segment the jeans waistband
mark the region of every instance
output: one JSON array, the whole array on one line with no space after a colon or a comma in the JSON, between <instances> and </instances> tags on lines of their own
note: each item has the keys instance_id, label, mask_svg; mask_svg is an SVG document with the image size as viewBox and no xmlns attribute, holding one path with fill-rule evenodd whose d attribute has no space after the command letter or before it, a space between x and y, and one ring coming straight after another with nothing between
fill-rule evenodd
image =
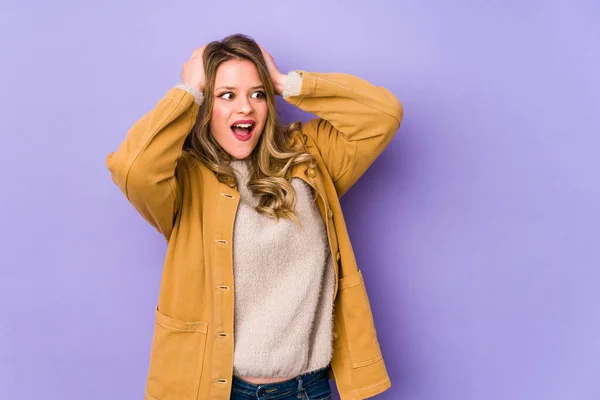
<instances>
[{"instance_id":1,"label":"jeans waistband","mask_svg":"<svg viewBox=\"0 0 600 400\"><path fill-rule=\"evenodd\" d=\"M261 398L267 399L271 396L273 397L280 396L287 392L291 392L311 384L324 376L328 376L327 368L320 369L305 373L285 381L273 383L255 384L245 381L233 375L232 387L237 390L251 394L255 393L261 395Z\"/></svg>"}]
</instances>

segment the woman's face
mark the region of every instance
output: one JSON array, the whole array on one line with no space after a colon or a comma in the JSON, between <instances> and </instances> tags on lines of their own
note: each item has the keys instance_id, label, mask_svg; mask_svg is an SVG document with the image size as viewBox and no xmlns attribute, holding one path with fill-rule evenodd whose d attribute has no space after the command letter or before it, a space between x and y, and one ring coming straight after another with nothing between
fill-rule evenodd
<instances>
[{"instance_id":1,"label":"woman's face","mask_svg":"<svg viewBox=\"0 0 600 400\"><path fill-rule=\"evenodd\" d=\"M264 87L259 77L258 72L254 64L247 60L234 60L225 61L218 67L215 79L214 92L215 96L210 125L210 131L214 138L225 151L237 159L243 159L249 156L256 146L264 128L268 112L266 94Z\"/></svg>"}]
</instances>

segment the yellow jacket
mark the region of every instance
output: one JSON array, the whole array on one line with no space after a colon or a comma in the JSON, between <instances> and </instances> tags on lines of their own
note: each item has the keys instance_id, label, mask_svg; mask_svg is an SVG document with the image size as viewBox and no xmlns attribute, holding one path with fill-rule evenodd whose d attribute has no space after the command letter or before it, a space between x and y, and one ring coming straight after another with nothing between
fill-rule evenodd
<instances>
[{"instance_id":1,"label":"yellow jacket","mask_svg":"<svg viewBox=\"0 0 600 400\"><path fill-rule=\"evenodd\" d=\"M214 173L196 158L181 150L183 142L194 125L199 108L191 93L173 87L156 106L133 125L116 152L109 154L106 162L113 180L142 216L167 238L168 245L161 283L146 388L145 400L230 399L234 343L234 293L232 243L234 221L239 199L238 190L218 181ZM302 179L317 190L319 210L326 224L336 278L334 294L334 349L329 371L329 379L334 379L342 400L368 398L387 390L391 384L381 352L361 271L357 265L342 213L339 199L357 180L385 148L399 128L403 113L402 105L391 92L348 74L297 71L303 75L301 93L284 98L290 103L319 117L303 124L302 131L308 135L308 151L316 156L318 163L316 170L304 164L296 165L292 175Z\"/></svg>"}]
</instances>

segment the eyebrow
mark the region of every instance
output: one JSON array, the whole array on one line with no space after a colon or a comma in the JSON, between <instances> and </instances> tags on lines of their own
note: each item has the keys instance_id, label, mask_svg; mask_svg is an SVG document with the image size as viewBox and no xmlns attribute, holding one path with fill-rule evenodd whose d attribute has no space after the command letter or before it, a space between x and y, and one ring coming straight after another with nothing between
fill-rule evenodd
<instances>
[{"instance_id":1,"label":"eyebrow","mask_svg":"<svg viewBox=\"0 0 600 400\"><path fill-rule=\"evenodd\" d=\"M229 90L233 90L237 89L236 87L232 86L221 86L215 89L216 90L225 89ZM257 85L259 86L254 86L249 89L255 90L256 89L263 88L264 90L264 85Z\"/></svg>"}]
</instances>

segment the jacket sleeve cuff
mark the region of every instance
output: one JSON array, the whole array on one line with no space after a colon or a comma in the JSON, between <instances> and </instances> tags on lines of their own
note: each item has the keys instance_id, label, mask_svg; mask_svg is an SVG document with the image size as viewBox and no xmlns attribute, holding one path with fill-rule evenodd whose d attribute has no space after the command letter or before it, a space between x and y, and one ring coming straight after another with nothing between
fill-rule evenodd
<instances>
[{"instance_id":1,"label":"jacket sleeve cuff","mask_svg":"<svg viewBox=\"0 0 600 400\"><path fill-rule=\"evenodd\" d=\"M297 71L292 71L287 74L287 76L282 94L283 98L290 96L294 96L299 94L301 90L302 86L302 82L303 78L301 73Z\"/></svg>"},{"instance_id":2,"label":"jacket sleeve cuff","mask_svg":"<svg viewBox=\"0 0 600 400\"><path fill-rule=\"evenodd\" d=\"M175 86L175 88L178 88L186 91L194 96L195 102L199 105L201 105L204 99L204 95L203 94L200 90L193 86L186 84L180 83Z\"/></svg>"}]
</instances>

